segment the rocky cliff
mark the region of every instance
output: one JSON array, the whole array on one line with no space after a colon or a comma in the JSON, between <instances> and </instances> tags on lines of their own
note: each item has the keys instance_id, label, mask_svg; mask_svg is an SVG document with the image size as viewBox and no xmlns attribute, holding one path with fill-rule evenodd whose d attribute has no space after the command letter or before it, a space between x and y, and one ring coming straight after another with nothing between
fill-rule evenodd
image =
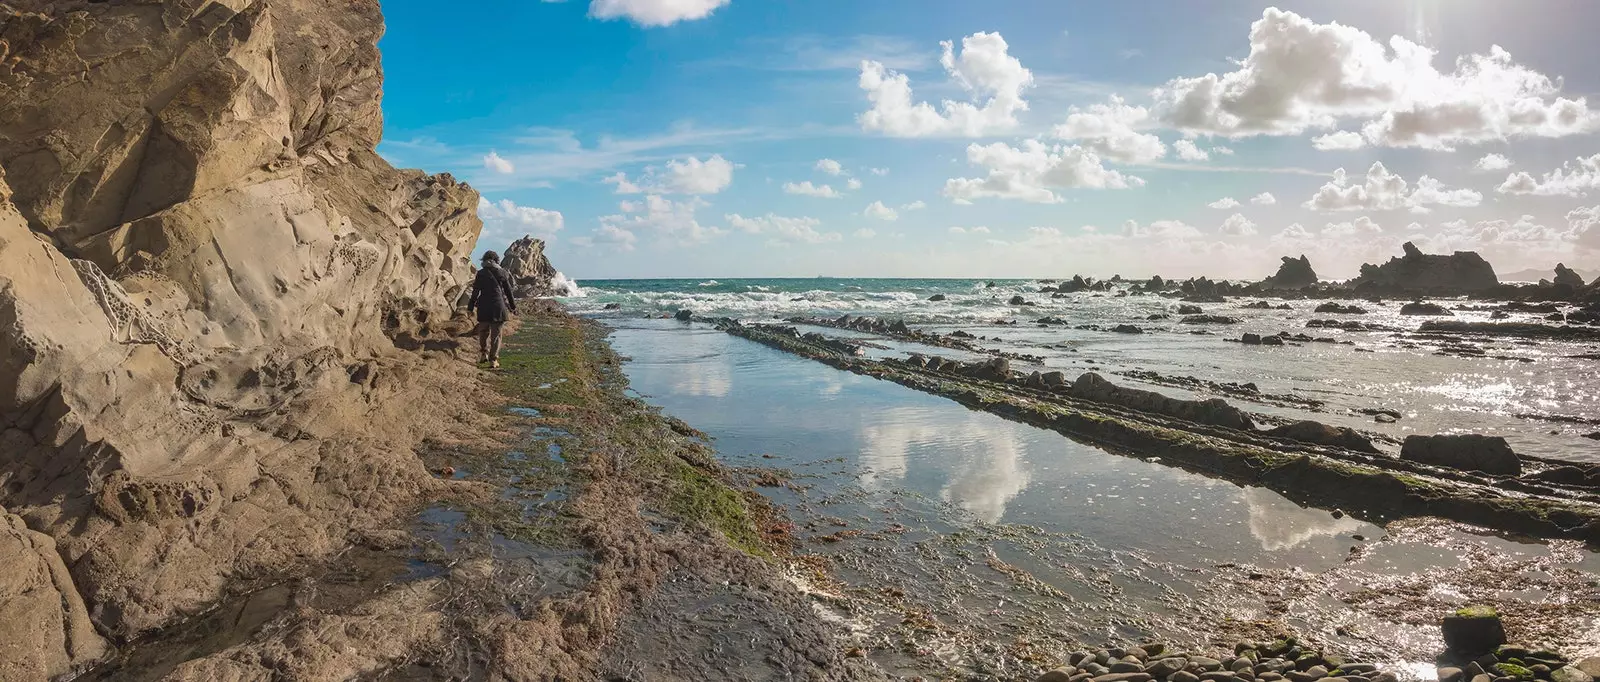
<instances>
[{"instance_id":1,"label":"rocky cliff","mask_svg":"<svg viewBox=\"0 0 1600 682\"><path fill-rule=\"evenodd\" d=\"M1494 289L1498 284L1498 279L1491 265L1476 252L1459 252L1449 255L1423 254L1413 243L1403 244L1404 255L1390 260L1382 265L1364 264L1359 275L1351 284L1359 291L1374 291L1378 292L1456 294Z\"/></svg>"},{"instance_id":2,"label":"rocky cliff","mask_svg":"<svg viewBox=\"0 0 1600 682\"><path fill-rule=\"evenodd\" d=\"M395 398L419 383L399 376L445 375L427 359L397 351L394 340L439 336L470 276L470 254L480 230L476 192L449 177L395 170L373 151L381 132L380 10L375 0L129 0L0 0L0 436L0 564L18 568L0 579L0 679L40 679L90 664L108 647L205 609L233 576L257 573L338 550L350 532L392 514L434 484L409 450L428 413L396 413L381 430L373 414L406 404Z\"/></svg>"},{"instance_id":3,"label":"rocky cliff","mask_svg":"<svg viewBox=\"0 0 1600 682\"><path fill-rule=\"evenodd\" d=\"M1261 283L1263 288L1272 289L1299 289L1315 285L1318 281L1318 277L1311 265L1308 257L1302 255L1298 259L1284 256L1279 270L1272 276L1266 279Z\"/></svg>"}]
</instances>

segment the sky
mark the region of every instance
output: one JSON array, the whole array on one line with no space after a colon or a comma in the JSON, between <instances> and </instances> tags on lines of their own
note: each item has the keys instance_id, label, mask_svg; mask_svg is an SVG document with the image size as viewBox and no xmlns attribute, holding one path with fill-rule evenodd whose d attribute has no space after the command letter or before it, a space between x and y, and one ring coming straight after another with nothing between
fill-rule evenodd
<instances>
[{"instance_id":1,"label":"sky","mask_svg":"<svg viewBox=\"0 0 1600 682\"><path fill-rule=\"evenodd\" d=\"M450 173L479 190L485 229L478 249L500 249L525 233L545 240L553 264L573 278L842 276L846 277L1265 277L1287 256L1307 255L1322 278L1351 278L1363 262L1383 262L1410 240L1429 253L1477 249L1503 273L1564 263L1588 272L1600 264L1600 44L1593 40L1600 4L1586 0L1392 0L1178 1L952 0L485 0L443 10L437 2L384 1L385 137L378 151L398 166Z\"/></svg>"}]
</instances>

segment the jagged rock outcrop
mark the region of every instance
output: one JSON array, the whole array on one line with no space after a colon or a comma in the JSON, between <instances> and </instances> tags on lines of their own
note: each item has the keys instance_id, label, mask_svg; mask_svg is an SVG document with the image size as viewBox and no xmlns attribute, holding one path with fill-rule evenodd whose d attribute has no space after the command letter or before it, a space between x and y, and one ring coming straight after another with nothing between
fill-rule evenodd
<instances>
[{"instance_id":1,"label":"jagged rock outcrop","mask_svg":"<svg viewBox=\"0 0 1600 682\"><path fill-rule=\"evenodd\" d=\"M0 678L17 669L60 675L99 656L98 636L122 642L207 608L233 575L264 573L339 550L353 527L383 522L436 485L409 450L411 433L432 417L414 408L387 424L373 414L404 405L401 372L425 369L425 361L395 350L403 340L440 334L471 275L470 255L479 232L476 192L448 177L394 169L373 151L381 135L381 65L375 43L384 29L377 3L306 0L172 0L165 2L0 0L0 511L20 541L0 542L0 563L30 571L30 596L57 605L53 616L12 601L27 617L0 621L0 642L31 642L27 656L0 646ZM4 584L0 600L15 599L16 584ZM85 610L100 634L84 631Z\"/></svg>"},{"instance_id":2,"label":"jagged rock outcrop","mask_svg":"<svg viewBox=\"0 0 1600 682\"><path fill-rule=\"evenodd\" d=\"M552 285L559 273L544 254L545 242L525 235L511 244L504 253L502 263L513 282L515 297L526 298L550 296L563 292L556 292Z\"/></svg>"},{"instance_id":3,"label":"jagged rock outcrop","mask_svg":"<svg viewBox=\"0 0 1600 682\"><path fill-rule=\"evenodd\" d=\"M1456 252L1450 255L1423 254L1414 244L1407 242L1403 247L1405 254L1382 265L1364 264L1359 275L1352 283L1357 291L1392 292L1409 292L1453 294L1487 290L1498 286L1498 279L1491 265L1475 252Z\"/></svg>"},{"instance_id":4,"label":"jagged rock outcrop","mask_svg":"<svg viewBox=\"0 0 1600 682\"><path fill-rule=\"evenodd\" d=\"M1565 266L1564 263L1558 263L1555 267L1553 285L1560 287L1567 287L1575 290L1585 288L1585 283L1581 275Z\"/></svg>"},{"instance_id":5,"label":"jagged rock outcrop","mask_svg":"<svg viewBox=\"0 0 1600 682\"><path fill-rule=\"evenodd\" d=\"M1277 272L1272 276L1267 278L1261 283L1262 287L1269 289L1300 289L1318 284L1318 277L1311 265L1307 256L1303 255L1297 259L1286 256L1282 257L1282 264Z\"/></svg>"}]
</instances>

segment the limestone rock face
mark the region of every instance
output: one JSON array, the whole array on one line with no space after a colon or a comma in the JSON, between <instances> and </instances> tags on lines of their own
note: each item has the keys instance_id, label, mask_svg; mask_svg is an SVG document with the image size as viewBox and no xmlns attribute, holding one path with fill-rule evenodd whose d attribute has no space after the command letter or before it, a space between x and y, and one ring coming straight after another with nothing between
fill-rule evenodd
<instances>
[{"instance_id":1,"label":"limestone rock face","mask_svg":"<svg viewBox=\"0 0 1600 682\"><path fill-rule=\"evenodd\" d=\"M1318 282L1318 277L1306 256L1302 255L1297 259L1286 256L1282 257L1282 264L1277 273L1262 282L1263 287L1273 289L1299 289L1314 285Z\"/></svg>"},{"instance_id":2,"label":"limestone rock face","mask_svg":"<svg viewBox=\"0 0 1600 682\"><path fill-rule=\"evenodd\" d=\"M188 0L104 2L85 0L0 0L0 513L13 533L0 539L0 564L32 570L31 593L0 583L0 598L29 616L0 623L0 640L34 642L26 656L0 647L0 678L15 670L63 672L99 655L98 634L131 638L206 608L233 574L279 567L339 549L350 527L390 516L433 482L408 450L390 445L406 428L373 428L369 411L385 409L376 392L401 390L374 365L422 361L396 351L394 338L436 335L471 279L470 255L480 230L477 192L447 176L395 170L373 151L381 135L381 66L375 44L384 26L375 0ZM54 616L31 611L34 599L54 599Z\"/></svg>"},{"instance_id":3,"label":"limestone rock face","mask_svg":"<svg viewBox=\"0 0 1600 682\"><path fill-rule=\"evenodd\" d=\"M1451 255L1424 254L1413 244L1409 242L1404 245L1404 255L1381 265L1366 264L1362 266L1360 275L1353 283L1357 290L1408 292L1458 293L1486 290L1498 286L1498 279L1491 265L1475 252L1457 252Z\"/></svg>"},{"instance_id":4,"label":"limestone rock face","mask_svg":"<svg viewBox=\"0 0 1600 682\"><path fill-rule=\"evenodd\" d=\"M555 292L552 284L559 273L544 254L545 242L525 235L511 244L503 256L503 265L513 281L516 298L528 298L554 295L562 292Z\"/></svg>"}]
</instances>

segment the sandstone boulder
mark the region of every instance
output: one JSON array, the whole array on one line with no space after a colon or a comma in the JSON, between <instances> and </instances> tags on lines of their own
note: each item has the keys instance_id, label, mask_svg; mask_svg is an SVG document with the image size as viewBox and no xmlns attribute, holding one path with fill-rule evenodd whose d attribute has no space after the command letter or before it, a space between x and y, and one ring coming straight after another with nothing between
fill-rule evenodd
<instances>
[{"instance_id":1,"label":"sandstone boulder","mask_svg":"<svg viewBox=\"0 0 1600 682\"><path fill-rule=\"evenodd\" d=\"M503 254L502 265L513 281L514 295L518 298L532 298L559 295L566 293L556 291L553 285L559 273L544 254L545 242L530 236L525 236L511 244Z\"/></svg>"},{"instance_id":2,"label":"sandstone boulder","mask_svg":"<svg viewBox=\"0 0 1600 682\"><path fill-rule=\"evenodd\" d=\"M1402 459L1427 464L1471 471L1476 471L1499 476L1519 476L1521 472L1521 462L1504 438L1473 434L1455 435L1410 435L1403 442L1401 454Z\"/></svg>"}]
</instances>

